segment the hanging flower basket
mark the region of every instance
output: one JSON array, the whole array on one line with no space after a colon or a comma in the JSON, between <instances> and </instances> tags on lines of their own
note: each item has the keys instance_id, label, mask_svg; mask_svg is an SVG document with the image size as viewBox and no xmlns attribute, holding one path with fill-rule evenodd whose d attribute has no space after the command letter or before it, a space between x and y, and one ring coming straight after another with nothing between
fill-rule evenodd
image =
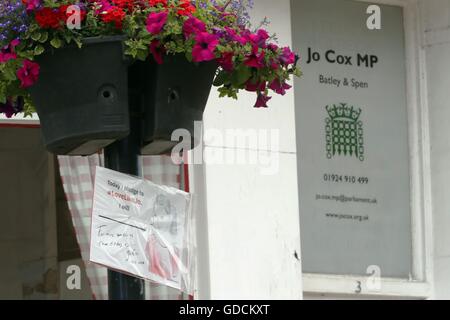
<instances>
[{"instance_id":1,"label":"hanging flower basket","mask_svg":"<svg viewBox=\"0 0 450 320\"><path fill-rule=\"evenodd\" d=\"M128 85L128 66L123 54L123 37L118 36L102 38L88 38L83 41L83 46L80 50L75 46L71 46L58 50L50 51L36 58L40 68L39 79L29 90L33 102L41 121L43 137L48 150L56 154L64 154L87 155L94 153L118 139L126 137L129 132Z\"/></svg>"},{"instance_id":2,"label":"hanging flower basket","mask_svg":"<svg viewBox=\"0 0 450 320\"><path fill-rule=\"evenodd\" d=\"M146 85L144 92L144 125L142 154L160 154L170 151L178 142L172 140L172 134L178 129L183 129L185 133L189 133L188 137L192 137L189 142L192 147L197 146L201 137L195 136L194 126L196 121L202 121L204 111L206 106L218 65L214 62L198 64L189 63L183 55L168 56L164 64L147 64L148 69L144 69L149 80Z\"/></svg>"},{"instance_id":3,"label":"hanging flower basket","mask_svg":"<svg viewBox=\"0 0 450 320\"><path fill-rule=\"evenodd\" d=\"M213 83L217 87L221 97L237 98L241 90L256 92L255 108L266 108L272 93L284 95L290 87L288 83L292 75L301 75L297 65L298 58L289 47L280 47L276 42L276 38L265 30L266 20L256 29L249 22L249 6L254 1L240 0L5 0L0 5L0 112L10 117L23 111L26 117L37 111L40 117L45 144L50 151L57 154L91 154L112 142L128 135L130 120L130 105L139 104L143 129L142 140L143 152L153 154L168 151L176 142L171 141L172 131L183 128L193 136L193 146L200 140L194 134L194 122L201 119Z\"/></svg>"}]
</instances>

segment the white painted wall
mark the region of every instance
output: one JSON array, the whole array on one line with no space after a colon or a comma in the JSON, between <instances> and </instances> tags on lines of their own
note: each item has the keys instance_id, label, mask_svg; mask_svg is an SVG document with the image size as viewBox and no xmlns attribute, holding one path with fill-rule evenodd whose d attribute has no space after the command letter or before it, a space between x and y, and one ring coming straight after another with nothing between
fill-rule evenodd
<instances>
[{"instance_id":1,"label":"white painted wall","mask_svg":"<svg viewBox=\"0 0 450 320\"><path fill-rule=\"evenodd\" d=\"M428 90L429 120L431 147L431 181L432 185L434 252L434 298L441 299L450 299L450 178L450 55L450 0L421 0L422 21L424 40L423 46L426 56L427 73L426 78Z\"/></svg>"},{"instance_id":2,"label":"white painted wall","mask_svg":"<svg viewBox=\"0 0 450 320\"><path fill-rule=\"evenodd\" d=\"M217 165L210 163L196 169L193 176L196 189L197 199L199 274L198 278L199 286L197 298L204 299L302 299L301 262L294 257L296 252L300 258L300 230L298 207L297 165L294 109L294 96L292 90L288 95L271 99L269 109L254 109L255 94L243 94L237 102L230 99L219 99L217 93L213 92L204 116L205 130L205 154L216 157L232 157L236 151L240 156L251 157L268 157L279 163L279 171L272 175L263 175L258 165ZM270 16L273 28L269 30L277 33L282 44L291 46L290 0L256 0L254 15L255 21L262 20L266 15ZM236 144L216 138L219 132L225 133L230 129L248 129L279 130L279 147L271 145L252 148L242 142Z\"/></svg>"},{"instance_id":3,"label":"white painted wall","mask_svg":"<svg viewBox=\"0 0 450 320\"><path fill-rule=\"evenodd\" d=\"M286 298L291 299L302 298L301 266L293 257L294 251L300 252L299 225L297 186L294 110L293 92L286 96L273 98L269 110L255 110L251 108L254 97L250 95L243 95L238 102L219 99L214 93L205 113L205 130L217 129L223 132L231 128L269 128L280 129L280 146L278 150L268 149L280 158L280 172L273 176L262 176L257 167L236 165L232 166L207 164L196 169L192 176L197 196L198 230L199 237L198 252L199 259L198 290L197 298ZM424 88L428 89L428 96L423 99L421 107L426 114L426 104L429 109L429 125L431 145L431 170L433 230L424 230L432 236L434 244L432 251L432 298L450 299L450 177L450 0L417 0L420 20L418 31L424 58L425 72L421 80ZM282 43L291 44L289 1L257 0L256 16L270 15ZM206 131L205 152L229 156L234 151L254 155L267 150L263 148L251 150L244 145L236 146L219 139L209 139ZM325 293L327 298L339 298L339 295ZM306 298L319 299L320 295L307 295ZM416 0L398 1L412 3ZM417 28L415 24L406 28ZM419 54L414 59L422 59Z\"/></svg>"}]
</instances>

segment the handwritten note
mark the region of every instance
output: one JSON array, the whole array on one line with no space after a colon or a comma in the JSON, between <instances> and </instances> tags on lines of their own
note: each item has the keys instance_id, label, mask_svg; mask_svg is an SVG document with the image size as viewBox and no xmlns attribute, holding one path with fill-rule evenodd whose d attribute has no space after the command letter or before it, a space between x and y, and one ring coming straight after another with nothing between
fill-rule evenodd
<instances>
[{"instance_id":1,"label":"handwritten note","mask_svg":"<svg viewBox=\"0 0 450 320\"><path fill-rule=\"evenodd\" d=\"M95 185L91 232L90 257L91 262L96 263L129 274L190 293L188 288L189 280L189 235L188 231L191 198L189 194L173 188L157 185L149 181L123 174L103 168L97 167Z\"/></svg>"}]
</instances>

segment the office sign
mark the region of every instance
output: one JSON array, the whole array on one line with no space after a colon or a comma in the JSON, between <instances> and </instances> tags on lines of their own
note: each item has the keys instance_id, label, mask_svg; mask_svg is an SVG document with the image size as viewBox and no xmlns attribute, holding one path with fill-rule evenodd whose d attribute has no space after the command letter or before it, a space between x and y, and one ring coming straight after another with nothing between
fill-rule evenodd
<instances>
[{"instance_id":1,"label":"office sign","mask_svg":"<svg viewBox=\"0 0 450 320\"><path fill-rule=\"evenodd\" d=\"M294 0L292 4L293 33L294 43L301 55L301 64L304 76L296 82L296 111L300 192L300 204L303 264L304 272L329 274L364 275L375 267L386 277L408 278L411 272L412 260L411 214L410 205L410 178L407 111L405 50L402 7L380 5L381 29L368 29L367 20L370 16L367 12L368 3L356 1Z\"/></svg>"}]
</instances>

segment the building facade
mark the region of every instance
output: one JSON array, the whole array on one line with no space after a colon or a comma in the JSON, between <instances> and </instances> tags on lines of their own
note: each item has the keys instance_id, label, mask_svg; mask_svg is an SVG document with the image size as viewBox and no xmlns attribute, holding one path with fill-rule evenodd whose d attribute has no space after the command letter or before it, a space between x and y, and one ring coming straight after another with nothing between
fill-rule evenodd
<instances>
[{"instance_id":1,"label":"building facade","mask_svg":"<svg viewBox=\"0 0 450 320\"><path fill-rule=\"evenodd\" d=\"M449 94L450 80L450 0L256 0L252 16L255 23L269 16L271 20L270 31L276 33L281 44L294 46L300 54L300 66L304 74L293 82L294 90L281 97L273 97L269 109L252 109L254 96L243 94L238 101L219 99L217 91L212 92L204 116L203 130L204 144L189 154L189 188L195 199L197 291L196 299L450 299L450 202L446 192L450 189L450 141L448 137L450 112ZM0 127L21 130L38 123L38 119L1 119ZM18 151L11 150L7 136L2 135L0 147L4 169L16 162L6 156ZM53 283L51 273L47 281L55 286L51 293L60 297L89 298L89 290L75 296ZM50 247L45 264L57 266L57 248ZM4 234L3 251L12 251L13 235ZM42 159L40 169L55 174L54 163ZM2 272L5 285L16 270L12 268ZM58 226L53 233L45 232L49 244L57 235ZM52 215L42 217L47 224L56 224ZM59 197L54 190L43 197ZM65 239L69 249L74 239ZM54 268L64 270L66 263ZM61 280L67 275L61 270Z\"/></svg>"}]
</instances>

